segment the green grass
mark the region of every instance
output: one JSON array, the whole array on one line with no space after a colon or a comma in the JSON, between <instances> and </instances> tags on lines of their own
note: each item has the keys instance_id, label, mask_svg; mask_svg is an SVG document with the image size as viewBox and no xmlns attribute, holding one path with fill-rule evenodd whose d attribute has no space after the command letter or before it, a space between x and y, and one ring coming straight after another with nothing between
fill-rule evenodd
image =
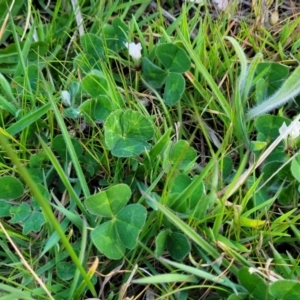
<instances>
[{"instance_id":1,"label":"green grass","mask_svg":"<svg viewBox=\"0 0 300 300\"><path fill-rule=\"evenodd\" d=\"M298 153L300 142L298 79L299 17L283 6L279 22L269 27L258 22L263 12L259 3L250 10L235 4L222 13L210 4L200 5L173 0L165 1L80 1L77 10L67 1L52 3L16 1L12 10L5 9L5 1L0 1L0 25L4 23L0 41L0 299L103 299L107 300L136 299L296 299L300 296L299 239L299 205L300 157ZM124 42L142 43L141 59L133 60ZM249 16L246 20L237 19L242 13ZM274 11L275 3L271 3L270 12Z\"/></svg>"}]
</instances>

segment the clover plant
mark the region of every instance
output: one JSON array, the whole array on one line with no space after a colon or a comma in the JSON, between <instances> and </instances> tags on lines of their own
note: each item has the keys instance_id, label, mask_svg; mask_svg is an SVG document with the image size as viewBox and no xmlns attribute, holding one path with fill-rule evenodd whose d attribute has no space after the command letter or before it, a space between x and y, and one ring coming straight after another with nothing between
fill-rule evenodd
<instances>
[{"instance_id":1,"label":"clover plant","mask_svg":"<svg viewBox=\"0 0 300 300\"><path fill-rule=\"evenodd\" d=\"M298 148L300 144L299 138L299 129L295 127L294 134L289 134L271 153L264 161L261 167L262 175L262 182L264 186L264 190L267 192L269 190L276 191L281 186L282 190L278 198L279 204L286 205L297 199L298 194L296 186L298 181L297 171L298 159L297 157L293 159L291 163L288 162L291 156ZM263 115L256 118L255 123L255 127L257 131L257 140L252 142L254 152L258 158L262 150L264 149L276 139L287 126L291 124L291 120L285 117L270 115ZM266 196L266 201L268 198L267 193Z\"/></svg>"},{"instance_id":2,"label":"clover plant","mask_svg":"<svg viewBox=\"0 0 300 300\"><path fill-rule=\"evenodd\" d=\"M10 176L2 176L4 177L0 177L0 187L1 185L0 194L0 199L14 199L22 196L24 192L24 188L22 184L19 180L14 177Z\"/></svg>"},{"instance_id":3,"label":"clover plant","mask_svg":"<svg viewBox=\"0 0 300 300\"><path fill-rule=\"evenodd\" d=\"M190 244L186 236L181 233L176 231L172 232L171 230L163 230L161 231L160 231L156 238L155 245L155 254L158 258L162 255L165 250L165 248L167 249L171 257L175 260L182 260L189 253L191 249Z\"/></svg>"},{"instance_id":4,"label":"clover plant","mask_svg":"<svg viewBox=\"0 0 300 300\"><path fill-rule=\"evenodd\" d=\"M11 217L8 223L15 224L20 224L23 228L23 234L26 235L32 232L40 232L42 225L46 222L40 208L35 199L31 199L30 204L26 202L22 202L19 204L10 202L9 200L20 198L24 194L24 189L22 184L19 180L14 177L10 176L4 176L0 178L0 184L1 188L0 195L0 206L1 208L0 213L0 217ZM38 187L46 198L49 198L49 194L45 187L39 184L38 183Z\"/></svg>"},{"instance_id":5,"label":"clover plant","mask_svg":"<svg viewBox=\"0 0 300 300\"><path fill-rule=\"evenodd\" d=\"M259 103L272 95L280 88L283 83L287 78L289 74L289 70L287 66L274 62L262 62L257 65L256 72L258 78L255 87L255 94L256 102Z\"/></svg>"},{"instance_id":6,"label":"clover plant","mask_svg":"<svg viewBox=\"0 0 300 300\"><path fill-rule=\"evenodd\" d=\"M91 239L98 250L110 259L118 259L123 257L126 249L134 249L136 245L139 234L145 222L147 214L145 207L139 204L130 204L126 205L131 197L131 189L125 184L117 184L104 191L99 192L85 199L84 203L88 211L93 214L110 220L104 222L92 230L91 235Z\"/></svg>"},{"instance_id":7,"label":"clover plant","mask_svg":"<svg viewBox=\"0 0 300 300\"><path fill-rule=\"evenodd\" d=\"M106 120L104 125L105 141L108 148L114 156L123 157L129 157L136 156L142 153L146 150L150 150L150 145L147 141L153 138L154 132L153 127L151 123L148 119L138 112L131 110L123 110L119 109L110 114Z\"/></svg>"},{"instance_id":8,"label":"clover plant","mask_svg":"<svg viewBox=\"0 0 300 300\"><path fill-rule=\"evenodd\" d=\"M125 43L127 42L128 26L119 18L114 18L114 19L111 24L104 24L102 31L102 34L105 40L105 42L108 48L113 51L117 52L125 48Z\"/></svg>"},{"instance_id":9,"label":"clover plant","mask_svg":"<svg viewBox=\"0 0 300 300\"><path fill-rule=\"evenodd\" d=\"M296 299L300 297L300 283L296 280L279 279L281 277L272 277L273 281L270 280L269 282L265 279L270 274L266 274L263 278L263 271L258 270L253 268L242 268L238 274L239 283L247 290L243 293L234 294L228 297L228 300L236 300L249 299L249 298L257 300L290 299Z\"/></svg>"},{"instance_id":10,"label":"clover plant","mask_svg":"<svg viewBox=\"0 0 300 300\"><path fill-rule=\"evenodd\" d=\"M143 56L142 63L142 74L146 80L152 87L157 89L162 87L164 84L164 91L163 98L166 104L170 106L176 104L180 100L185 89L185 80L182 73L186 72L190 69L191 63L189 58L184 50L175 44L169 43L158 45L155 49L155 53L159 63L164 67L162 69L158 64L151 61L147 58Z\"/></svg>"}]
</instances>

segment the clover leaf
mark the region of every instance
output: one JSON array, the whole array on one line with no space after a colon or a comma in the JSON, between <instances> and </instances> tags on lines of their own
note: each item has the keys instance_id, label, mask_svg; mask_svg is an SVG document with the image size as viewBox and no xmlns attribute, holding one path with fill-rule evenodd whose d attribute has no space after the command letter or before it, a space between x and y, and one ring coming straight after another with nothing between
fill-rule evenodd
<instances>
[{"instance_id":1,"label":"clover leaf","mask_svg":"<svg viewBox=\"0 0 300 300\"><path fill-rule=\"evenodd\" d=\"M106 190L89 197L85 201L85 206L91 213L106 217L110 217L110 220L103 223L91 232L91 238L93 243L99 251L111 259L119 259L124 255L126 248L131 249L135 248L138 236L145 222L147 213L146 209L141 204L132 204L125 206L131 196L131 191L128 185L122 184L118 184Z\"/></svg>"},{"instance_id":2,"label":"clover leaf","mask_svg":"<svg viewBox=\"0 0 300 300\"><path fill-rule=\"evenodd\" d=\"M151 140L154 134L154 130L150 121L145 117L141 114L135 111L129 110L117 110L109 115L104 125L105 137L105 142L108 148L114 156L121 157L130 157L138 155L144 152L146 150L150 149L150 144L146 141Z\"/></svg>"},{"instance_id":3,"label":"clover leaf","mask_svg":"<svg viewBox=\"0 0 300 300\"><path fill-rule=\"evenodd\" d=\"M116 260L122 258L126 248L125 247L122 243L118 236L115 225L113 221L109 221L102 224L93 230L91 234L91 238L94 244L98 250L106 256L111 259L115 259Z\"/></svg>"},{"instance_id":4,"label":"clover leaf","mask_svg":"<svg viewBox=\"0 0 300 300\"><path fill-rule=\"evenodd\" d=\"M114 186L113 186L106 190L93 195L89 197L85 200L85 205L88 210L93 214L105 217L112 217L118 213L128 202L131 196L131 191L129 187L125 184L119 184Z\"/></svg>"},{"instance_id":5,"label":"clover leaf","mask_svg":"<svg viewBox=\"0 0 300 300\"><path fill-rule=\"evenodd\" d=\"M127 40L128 27L127 26L120 18L114 18L114 19L111 24L104 24L102 33L105 39L106 44L108 48L114 51L118 51L123 49L125 46L124 44Z\"/></svg>"},{"instance_id":6,"label":"clover leaf","mask_svg":"<svg viewBox=\"0 0 300 300\"><path fill-rule=\"evenodd\" d=\"M10 214L13 215L12 219L9 221L12 223L19 223L23 228L22 234L26 235L32 232L40 232L41 228L45 222L45 218L37 201L34 197L31 200L31 205L27 204L26 202L22 202L19 206L12 206L10 210ZM46 187L38 183L37 186L40 191L45 199L49 200L50 196L49 192Z\"/></svg>"},{"instance_id":7,"label":"clover leaf","mask_svg":"<svg viewBox=\"0 0 300 300\"><path fill-rule=\"evenodd\" d=\"M97 97L101 95L106 95L109 93L107 92L108 86L107 81L104 76L102 72L98 70L93 70L88 74L86 75L82 81L82 88L93 97Z\"/></svg>"},{"instance_id":8,"label":"clover leaf","mask_svg":"<svg viewBox=\"0 0 300 300\"><path fill-rule=\"evenodd\" d=\"M149 84L154 88L160 88L165 82L167 74L167 72L162 69L151 62L148 58L144 57L142 59L142 72L144 77Z\"/></svg>"},{"instance_id":9,"label":"clover leaf","mask_svg":"<svg viewBox=\"0 0 300 300\"><path fill-rule=\"evenodd\" d=\"M118 214L116 218L116 228L119 236L122 243L126 248L133 249L136 245L136 241L140 231L144 224L146 217L146 209L142 205L136 204L132 204L123 208Z\"/></svg>"},{"instance_id":10,"label":"clover leaf","mask_svg":"<svg viewBox=\"0 0 300 300\"><path fill-rule=\"evenodd\" d=\"M104 51L103 44L101 40L97 35L91 33L87 33L83 35L82 35L80 39L80 42L83 48L84 52L85 53L93 57L98 60L100 56L101 57L104 57Z\"/></svg>"},{"instance_id":11,"label":"clover leaf","mask_svg":"<svg viewBox=\"0 0 300 300\"><path fill-rule=\"evenodd\" d=\"M86 122L91 123L94 121L104 121L110 113L112 110L112 104L110 100L107 96L103 95L101 95L95 99L90 99L82 103L79 108L80 112L83 113Z\"/></svg>"},{"instance_id":12,"label":"clover leaf","mask_svg":"<svg viewBox=\"0 0 300 300\"><path fill-rule=\"evenodd\" d=\"M19 180L14 177L10 176L2 176L4 177L0 177L0 187L1 185L0 194L0 198L3 199L14 199L19 197L23 195L24 190L23 186Z\"/></svg>"},{"instance_id":13,"label":"clover leaf","mask_svg":"<svg viewBox=\"0 0 300 300\"><path fill-rule=\"evenodd\" d=\"M158 45L155 49L155 53L158 59L158 60L165 69L165 70L161 68L147 58L144 57L142 61L142 72L143 76L148 83L154 88L161 88L165 83L164 89L164 93L163 98L166 104L170 106L176 104L181 98L185 90L185 80L181 73L187 72L191 66L191 62L188 56L184 50L176 45L171 43Z\"/></svg>"},{"instance_id":14,"label":"clover leaf","mask_svg":"<svg viewBox=\"0 0 300 300\"><path fill-rule=\"evenodd\" d=\"M164 100L166 104L170 106L176 104L181 98L184 92L185 88L185 81L182 75L177 73L169 73L166 80L164 94Z\"/></svg>"},{"instance_id":15,"label":"clover leaf","mask_svg":"<svg viewBox=\"0 0 300 300\"><path fill-rule=\"evenodd\" d=\"M180 170L184 170L187 166L191 164L196 160L197 154L196 150L188 144L188 142L184 140L179 140L171 149L169 157L171 163L175 166Z\"/></svg>"},{"instance_id":16,"label":"clover leaf","mask_svg":"<svg viewBox=\"0 0 300 300\"><path fill-rule=\"evenodd\" d=\"M176 45L174 44L169 43L165 44L162 44L156 47L156 54L157 56L160 61L169 72L179 73L183 73L189 70L191 66L191 63L189 58L184 50L180 48Z\"/></svg>"}]
</instances>

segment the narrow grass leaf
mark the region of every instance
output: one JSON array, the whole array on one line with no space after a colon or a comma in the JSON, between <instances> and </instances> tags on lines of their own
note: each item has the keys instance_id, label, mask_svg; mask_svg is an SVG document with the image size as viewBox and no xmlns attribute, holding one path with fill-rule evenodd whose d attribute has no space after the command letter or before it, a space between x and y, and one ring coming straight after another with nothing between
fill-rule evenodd
<instances>
[{"instance_id":1,"label":"narrow grass leaf","mask_svg":"<svg viewBox=\"0 0 300 300\"><path fill-rule=\"evenodd\" d=\"M54 232L47 240L46 244L41 254L40 253L40 257L43 257L52 247L57 246L60 239L60 237L58 233L56 232ZM62 231L65 232L69 226L70 221L66 218L60 223Z\"/></svg>"},{"instance_id":2,"label":"narrow grass leaf","mask_svg":"<svg viewBox=\"0 0 300 300\"><path fill-rule=\"evenodd\" d=\"M236 293L236 289L240 287L239 286L233 283L225 277L220 277L207 272L203 271L198 268L193 267L185 265L185 264L178 263L168 260L169 259L160 258L161 261L181 270L194 275L203 279L211 281L215 283L223 285L232 288Z\"/></svg>"},{"instance_id":3,"label":"narrow grass leaf","mask_svg":"<svg viewBox=\"0 0 300 300\"><path fill-rule=\"evenodd\" d=\"M194 50L189 42L185 39L180 31L177 31L178 35L180 36L181 40L185 47L191 59L193 60L198 71L204 78L207 82L221 107L227 118L231 119L231 111L230 106L227 99L225 97L221 92L217 85L212 76L205 67Z\"/></svg>"},{"instance_id":4,"label":"narrow grass leaf","mask_svg":"<svg viewBox=\"0 0 300 300\"><path fill-rule=\"evenodd\" d=\"M56 101L50 91L52 89L48 88L47 87L46 89L48 96L49 101L51 106L53 110L57 121L63 135L72 161L82 189L85 197L89 197L90 193L89 188L86 181L85 176L81 167L77 156L70 137L67 127L61 114L57 106ZM41 73L41 77L45 86L46 87L49 85L46 81L43 75Z\"/></svg>"},{"instance_id":5,"label":"narrow grass leaf","mask_svg":"<svg viewBox=\"0 0 300 300\"><path fill-rule=\"evenodd\" d=\"M30 82L29 81L29 77L24 75L26 74L26 68L25 59L27 59L27 55L31 44L32 42L32 38L34 31L34 27L36 26L31 26L31 28L27 37L23 50L21 48L18 35L16 29L16 27L13 20L13 16L9 12L10 21L12 29L12 31L15 43L17 48L18 58L18 63L16 68L14 72L14 79L18 76L23 75L25 76L24 78L26 82L26 88L27 88L30 95L33 95L31 88ZM31 99L33 103L33 98L31 98Z\"/></svg>"},{"instance_id":6,"label":"narrow grass leaf","mask_svg":"<svg viewBox=\"0 0 300 300\"><path fill-rule=\"evenodd\" d=\"M41 119L41 117L47 113L50 109L51 107L51 103L48 103L29 113L24 116L19 120L10 126L6 131L11 135L15 135L22 131L24 129L28 127L35 122Z\"/></svg>"},{"instance_id":7,"label":"narrow grass leaf","mask_svg":"<svg viewBox=\"0 0 300 300\"><path fill-rule=\"evenodd\" d=\"M142 278L133 280L132 282L136 284L156 284L163 283L182 282L191 282L196 283L199 281L198 280L195 276L180 274L175 274L169 273L171 274L164 274L156 275L149 277Z\"/></svg>"},{"instance_id":8,"label":"narrow grass leaf","mask_svg":"<svg viewBox=\"0 0 300 300\"><path fill-rule=\"evenodd\" d=\"M16 116L18 109L9 102L2 96L0 94L0 107L1 105L3 109L9 112L14 116Z\"/></svg>"},{"instance_id":9,"label":"narrow grass leaf","mask_svg":"<svg viewBox=\"0 0 300 300\"><path fill-rule=\"evenodd\" d=\"M61 205L52 205L55 209L63 214L67 219L71 221L71 223L75 225L81 232L83 227L83 222L82 218L78 215L65 208L60 204Z\"/></svg>"},{"instance_id":10,"label":"narrow grass leaf","mask_svg":"<svg viewBox=\"0 0 300 300\"><path fill-rule=\"evenodd\" d=\"M16 106L20 105L13 94L10 83L7 80L0 72L0 85L2 89L2 93L9 99L7 100L5 99L8 103L13 102L14 105Z\"/></svg>"},{"instance_id":11,"label":"narrow grass leaf","mask_svg":"<svg viewBox=\"0 0 300 300\"><path fill-rule=\"evenodd\" d=\"M239 78L239 90L242 95L244 88L244 87L246 83L248 70L247 63L247 59L245 54L243 50L236 40L234 38L227 36L226 35L225 39L229 40L233 46L239 59L241 66L241 70Z\"/></svg>"},{"instance_id":12,"label":"narrow grass leaf","mask_svg":"<svg viewBox=\"0 0 300 300\"><path fill-rule=\"evenodd\" d=\"M79 259L82 265L83 265L86 260L87 253L86 252L87 244L87 240L88 234L86 220L82 220L81 235L81 241L80 248ZM76 299L74 296L76 289L78 286L78 282L81 275L80 269L76 268L75 271L74 277L69 293L69 295L68 299L71 300ZM91 283L91 278L92 276L87 271L86 276L90 281ZM82 284L83 286L87 286L88 282L87 280L82 280Z\"/></svg>"},{"instance_id":13,"label":"narrow grass leaf","mask_svg":"<svg viewBox=\"0 0 300 300\"><path fill-rule=\"evenodd\" d=\"M82 213L83 212L87 219L89 220L89 215L81 201L76 193L73 188L67 176L64 171L59 162L51 150L43 140L40 136L39 140L42 145L43 148L48 157L58 174L64 185L71 197L76 203L76 204Z\"/></svg>"},{"instance_id":14,"label":"narrow grass leaf","mask_svg":"<svg viewBox=\"0 0 300 300\"><path fill-rule=\"evenodd\" d=\"M2 291L7 292L11 294L10 298L5 297L7 298L4 299L11 299L11 300L19 298L23 300L35 300L29 294L31 293L27 291L22 291L16 288L0 283L0 291ZM3 298L2 296L0 299Z\"/></svg>"},{"instance_id":15,"label":"narrow grass leaf","mask_svg":"<svg viewBox=\"0 0 300 300\"><path fill-rule=\"evenodd\" d=\"M155 205L156 205L161 212L180 230L188 237L193 241L201 248L206 251L206 253L210 255L214 258L217 259L220 255L220 253L208 242L198 234L187 224L179 218L172 212L170 210L160 203L149 197L148 199ZM225 266L229 266L230 264L226 259L222 259ZM232 271L235 273L237 272L237 268L233 266L231 266Z\"/></svg>"},{"instance_id":16,"label":"narrow grass leaf","mask_svg":"<svg viewBox=\"0 0 300 300\"><path fill-rule=\"evenodd\" d=\"M88 277L86 272L78 258L77 255L69 241L65 235L52 211L49 203L43 196L40 190L37 185L30 176L27 170L22 164L16 154L11 148L3 134L0 134L0 143L5 151L17 168L20 174L24 180L27 184L36 200L39 204L43 212L45 217L60 236L61 240L69 254L74 263L79 270L82 276L86 281L89 288L92 294L95 295L97 294L93 285Z\"/></svg>"}]
</instances>

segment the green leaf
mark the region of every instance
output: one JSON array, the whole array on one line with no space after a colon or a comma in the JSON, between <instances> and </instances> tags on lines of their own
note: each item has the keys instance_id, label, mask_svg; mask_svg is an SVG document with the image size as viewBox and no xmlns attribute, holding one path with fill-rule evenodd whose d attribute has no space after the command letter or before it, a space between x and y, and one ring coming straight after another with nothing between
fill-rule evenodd
<instances>
[{"instance_id":1,"label":"green leaf","mask_svg":"<svg viewBox=\"0 0 300 300\"><path fill-rule=\"evenodd\" d=\"M182 75L177 73L169 73L167 77L164 92L164 100L166 104L170 106L175 104L180 100L185 89L185 81Z\"/></svg>"},{"instance_id":2,"label":"green leaf","mask_svg":"<svg viewBox=\"0 0 300 300\"><path fill-rule=\"evenodd\" d=\"M292 160L291 167L291 172L294 178L300 183L300 155L296 155L298 156L296 157Z\"/></svg>"},{"instance_id":3,"label":"green leaf","mask_svg":"<svg viewBox=\"0 0 300 300\"><path fill-rule=\"evenodd\" d=\"M163 44L156 47L156 54L158 58L160 61L169 72L183 73L189 70L191 66L191 64L190 60L185 51L174 44L169 43L167 44Z\"/></svg>"},{"instance_id":4,"label":"green leaf","mask_svg":"<svg viewBox=\"0 0 300 300\"><path fill-rule=\"evenodd\" d=\"M29 166L32 168L36 167L41 168L44 162L49 160L48 159L47 155L44 151L40 151L36 153L31 155L30 157Z\"/></svg>"},{"instance_id":5,"label":"green leaf","mask_svg":"<svg viewBox=\"0 0 300 300\"><path fill-rule=\"evenodd\" d=\"M232 37L226 36L225 39L229 40L233 46L237 55L238 59L240 63L240 73L238 81L239 82L238 84L240 92L243 92L245 86L248 73L247 58L245 53L243 49L237 41L237 40Z\"/></svg>"},{"instance_id":6,"label":"green leaf","mask_svg":"<svg viewBox=\"0 0 300 300\"><path fill-rule=\"evenodd\" d=\"M240 294L235 295L237 294L233 294L229 296L227 300L245 300L249 299L249 294L243 293L238 293ZM254 300L253 297L252 299Z\"/></svg>"},{"instance_id":7,"label":"green leaf","mask_svg":"<svg viewBox=\"0 0 300 300\"><path fill-rule=\"evenodd\" d=\"M167 73L163 70L151 62L148 58L144 57L142 59L142 74L146 81L154 88L160 88L165 82L167 75Z\"/></svg>"},{"instance_id":8,"label":"green leaf","mask_svg":"<svg viewBox=\"0 0 300 300\"><path fill-rule=\"evenodd\" d=\"M65 160L69 158L69 152L68 152L66 143L64 138L63 135L58 135L53 139L52 144L53 149L57 152L63 161L67 161ZM82 147L78 140L73 138L71 138L71 141L73 145L75 152L78 158L81 154L82 156Z\"/></svg>"},{"instance_id":9,"label":"green leaf","mask_svg":"<svg viewBox=\"0 0 300 300\"><path fill-rule=\"evenodd\" d=\"M10 216L10 209L12 208L12 204L9 203L5 201L1 200L0 201L0 218L5 217L6 217Z\"/></svg>"},{"instance_id":10,"label":"green leaf","mask_svg":"<svg viewBox=\"0 0 300 300\"><path fill-rule=\"evenodd\" d=\"M167 248L171 256L174 260L182 260L190 251L190 244L188 240L183 234L177 232L173 232L167 236L166 245Z\"/></svg>"},{"instance_id":11,"label":"green leaf","mask_svg":"<svg viewBox=\"0 0 300 300\"><path fill-rule=\"evenodd\" d=\"M256 73L259 77L259 74L264 73L260 80L263 80L263 85L261 82L259 86L264 88L259 93L260 97L257 102L260 102L270 96L274 94L281 86L284 82L288 76L289 72L289 68L287 66L274 62L262 62L257 65Z\"/></svg>"},{"instance_id":12,"label":"green leaf","mask_svg":"<svg viewBox=\"0 0 300 300\"><path fill-rule=\"evenodd\" d=\"M229 156L224 156L220 162L220 170L222 173L222 177L224 181L231 173L233 169L233 164L232 160Z\"/></svg>"},{"instance_id":13,"label":"green leaf","mask_svg":"<svg viewBox=\"0 0 300 300\"><path fill-rule=\"evenodd\" d=\"M166 240L168 235L168 231L167 230L164 230L160 231L156 238L155 243L155 255L156 257L160 257L163 253L165 249L166 245Z\"/></svg>"},{"instance_id":14,"label":"green leaf","mask_svg":"<svg viewBox=\"0 0 300 300\"><path fill-rule=\"evenodd\" d=\"M153 163L156 161L158 156L165 151L168 146L168 144L170 140L171 128L165 131L165 132L156 143L149 152L149 157L150 161L146 161L147 165L152 162Z\"/></svg>"},{"instance_id":15,"label":"green leaf","mask_svg":"<svg viewBox=\"0 0 300 300\"><path fill-rule=\"evenodd\" d=\"M116 260L122 258L125 252L125 247L120 240L115 225L113 221L109 221L102 224L91 232L91 238L93 242L97 249L107 257L111 259L115 259Z\"/></svg>"},{"instance_id":16,"label":"green leaf","mask_svg":"<svg viewBox=\"0 0 300 300\"><path fill-rule=\"evenodd\" d=\"M0 177L0 188L1 186L0 193L0 199L15 199L23 195L24 191L23 185L22 184L19 180L14 177L10 176L2 176L4 177Z\"/></svg>"},{"instance_id":17,"label":"green leaf","mask_svg":"<svg viewBox=\"0 0 300 300\"><path fill-rule=\"evenodd\" d=\"M170 198L168 203L169 207L173 209L178 212L185 213L186 213L190 210L194 209L198 204L199 203L199 199L203 196L204 192L204 185L202 181L198 184L195 190L189 195L185 201L182 201L182 199L177 197L178 195L191 185L194 180L196 180L197 176L193 179L191 179L188 175L182 174L178 174L175 178L172 184L172 189L171 189L173 197Z\"/></svg>"},{"instance_id":18,"label":"green leaf","mask_svg":"<svg viewBox=\"0 0 300 300\"><path fill-rule=\"evenodd\" d=\"M19 59L19 57L17 47L17 43L11 43L6 47L2 49L0 49L0 64L13 64L18 63ZM30 48L26 59L33 61L40 59L40 57L46 54L48 49L48 45L44 42L42 41L38 41L40 42L35 42L30 44L29 46ZM25 45L25 42L18 42L22 50Z\"/></svg>"},{"instance_id":19,"label":"green leaf","mask_svg":"<svg viewBox=\"0 0 300 300\"><path fill-rule=\"evenodd\" d=\"M272 95L267 99L253 108L248 111L246 115L246 120L248 121L253 118L266 113L274 109L282 106L295 97L300 93L299 76L300 78L300 67L297 67L293 72L284 82L281 87L277 90L275 94Z\"/></svg>"},{"instance_id":20,"label":"green leaf","mask_svg":"<svg viewBox=\"0 0 300 300\"><path fill-rule=\"evenodd\" d=\"M101 95L107 95L108 93L108 86L107 81L104 76L102 72L97 70L92 70L90 73L85 76L81 83L82 84L82 88L93 97L97 97Z\"/></svg>"},{"instance_id":21,"label":"green leaf","mask_svg":"<svg viewBox=\"0 0 300 300\"><path fill-rule=\"evenodd\" d=\"M269 143L262 141L251 141L250 146L251 151L253 151L254 152L263 150L267 145Z\"/></svg>"},{"instance_id":22,"label":"green leaf","mask_svg":"<svg viewBox=\"0 0 300 300\"><path fill-rule=\"evenodd\" d=\"M111 150L113 155L119 157L130 157L138 155L144 152L145 150L151 148L147 141L153 138L154 132L153 126L149 120L141 114L135 111L129 110L117 110L109 115L104 125L105 137L105 142L109 150Z\"/></svg>"},{"instance_id":23,"label":"green leaf","mask_svg":"<svg viewBox=\"0 0 300 300\"><path fill-rule=\"evenodd\" d=\"M37 211L33 211L29 216L23 223L23 234L26 235L31 232L40 232L42 225L46 222L42 213Z\"/></svg>"},{"instance_id":24,"label":"green leaf","mask_svg":"<svg viewBox=\"0 0 300 300\"><path fill-rule=\"evenodd\" d=\"M71 280L74 276L76 270L76 266L73 264L69 262L58 262L56 266L56 272L58 277L63 280L68 281L66 280Z\"/></svg>"},{"instance_id":25,"label":"green leaf","mask_svg":"<svg viewBox=\"0 0 300 300\"><path fill-rule=\"evenodd\" d=\"M132 249L136 246L136 242L139 234L146 220L147 212L144 206L137 204L132 204L125 207L117 214L116 221L115 225L119 236L123 244L127 248Z\"/></svg>"},{"instance_id":26,"label":"green leaf","mask_svg":"<svg viewBox=\"0 0 300 300\"><path fill-rule=\"evenodd\" d=\"M296 281L288 280L279 280L271 284L270 289L270 294L277 299L286 300L291 300L300 299L300 282Z\"/></svg>"},{"instance_id":27,"label":"green leaf","mask_svg":"<svg viewBox=\"0 0 300 300\"><path fill-rule=\"evenodd\" d=\"M106 44L109 49L117 52L125 48L125 42L127 42L127 38L128 28L124 22L119 18L117 17L118 18L114 18L111 25L109 24L104 24L102 32L106 42Z\"/></svg>"},{"instance_id":28,"label":"green leaf","mask_svg":"<svg viewBox=\"0 0 300 300\"><path fill-rule=\"evenodd\" d=\"M252 274L249 272L249 268L244 267L240 270L238 274L238 279L245 289L246 288L251 295L260 300L270 299L268 296L268 288L269 290L267 283L257 275L256 274Z\"/></svg>"},{"instance_id":29,"label":"green leaf","mask_svg":"<svg viewBox=\"0 0 300 300\"><path fill-rule=\"evenodd\" d=\"M256 118L255 123L255 128L256 128L258 132L263 134L266 140L264 141L259 141L261 142L265 142L268 140L273 141L280 135L279 130L283 123L284 121L288 127L289 126L291 122L290 120L284 117L271 115L267 114L268 115L263 115Z\"/></svg>"},{"instance_id":30,"label":"green leaf","mask_svg":"<svg viewBox=\"0 0 300 300\"><path fill-rule=\"evenodd\" d=\"M4 21L6 17L9 12L9 9L12 2L7 1L5 0L1 0L0 3L0 24L4 25ZM18 13L22 7L23 6L27 3L22 0L16 0L12 6L11 5L11 9L10 13L13 17L17 16ZM11 25L9 21L5 29L2 34L1 39L1 44L3 44L11 34ZM0 56L1 58L1 54Z\"/></svg>"},{"instance_id":31,"label":"green leaf","mask_svg":"<svg viewBox=\"0 0 300 300\"><path fill-rule=\"evenodd\" d=\"M129 200L131 196L131 191L128 185L124 184L118 184L111 187L105 191L100 192L89 197L85 199L84 203L88 211L96 215L107 217L112 217L116 215L126 204Z\"/></svg>"},{"instance_id":32,"label":"green leaf","mask_svg":"<svg viewBox=\"0 0 300 300\"><path fill-rule=\"evenodd\" d=\"M82 103L82 104L79 108L79 109L84 116L84 118L86 122L91 123L94 121L104 121L112 111L113 109L111 101L107 96L102 95L98 97L96 98L98 99L90 99Z\"/></svg>"},{"instance_id":33,"label":"green leaf","mask_svg":"<svg viewBox=\"0 0 300 300\"><path fill-rule=\"evenodd\" d=\"M278 201L280 205L288 205L292 203L294 203L294 201L298 201L299 195L297 189L297 185L295 181L292 181L291 183L286 186L284 186L281 190L277 200ZM296 171L299 173L299 170ZM298 166L299 168L299 163Z\"/></svg>"},{"instance_id":34,"label":"green leaf","mask_svg":"<svg viewBox=\"0 0 300 300\"><path fill-rule=\"evenodd\" d=\"M72 119L75 119L79 118L80 114L79 109L74 107L69 107L65 109L64 108L63 115L64 117Z\"/></svg>"},{"instance_id":35,"label":"green leaf","mask_svg":"<svg viewBox=\"0 0 300 300\"><path fill-rule=\"evenodd\" d=\"M104 53L103 44L101 40L97 35L91 33L87 33L80 37L80 42L82 46L84 51L83 52L88 54L92 56L96 59L102 58L104 57Z\"/></svg>"},{"instance_id":36,"label":"green leaf","mask_svg":"<svg viewBox=\"0 0 300 300\"><path fill-rule=\"evenodd\" d=\"M183 140L179 140L173 147L170 152L169 157L170 162L177 168L180 170L182 170L195 161L197 154L196 150L189 145L187 141Z\"/></svg>"},{"instance_id":37,"label":"green leaf","mask_svg":"<svg viewBox=\"0 0 300 300\"><path fill-rule=\"evenodd\" d=\"M30 64L27 68L26 76L28 76L30 85L33 91L35 92L38 88L39 70L41 69L35 64L31 65Z\"/></svg>"},{"instance_id":38,"label":"green leaf","mask_svg":"<svg viewBox=\"0 0 300 300\"><path fill-rule=\"evenodd\" d=\"M37 186L42 195L45 200L50 202L51 198L51 196L48 190L45 186L41 184L37 184ZM39 211L40 210L40 206L37 199L34 197L32 197L32 206L33 210Z\"/></svg>"},{"instance_id":39,"label":"green leaf","mask_svg":"<svg viewBox=\"0 0 300 300\"><path fill-rule=\"evenodd\" d=\"M79 54L73 59L73 63L74 69L78 70L81 73L85 75L89 73L92 69L101 69L99 62L100 61L87 53L80 53L82 54Z\"/></svg>"},{"instance_id":40,"label":"green leaf","mask_svg":"<svg viewBox=\"0 0 300 300\"><path fill-rule=\"evenodd\" d=\"M27 114L19 120L12 124L6 131L11 135L15 135L22 131L25 128L27 128L32 124L37 121L41 119L41 117L47 113L51 108L51 103L48 103L31 112Z\"/></svg>"},{"instance_id":41,"label":"green leaf","mask_svg":"<svg viewBox=\"0 0 300 300\"><path fill-rule=\"evenodd\" d=\"M22 202L22 204L15 206L10 209L10 213L13 215L14 215L10 221L12 223L18 223L26 219L31 214L31 210L30 206L25 202Z\"/></svg>"},{"instance_id":42,"label":"green leaf","mask_svg":"<svg viewBox=\"0 0 300 300\"><path fill-rule=\"evenodd\" d=\"M198 283L198 279L194 276L182 274L170 273L166 273L168 274L162 274L154 275L149 277L145 277L133 280L132 282L138 284L155 284L170 283L175 282L173 283L184 282L184 283L189 282ZM181 299L179 296L177 299ZM188 298L183 298L186 299Z\"/></svg>"},{"instance_id":43,"label":"green leaf","mask_svg":"<svg viewBox=\"0 0 300 300\"><path fill-rule=\"evenodd\" d=\"M43 171L44 173L43 169L39 168L33 168L27 167L29 168L26 168L29 174L34 181L38 184L42 183L44 180L43 175Z\"/></svg>"}]
</instances>

